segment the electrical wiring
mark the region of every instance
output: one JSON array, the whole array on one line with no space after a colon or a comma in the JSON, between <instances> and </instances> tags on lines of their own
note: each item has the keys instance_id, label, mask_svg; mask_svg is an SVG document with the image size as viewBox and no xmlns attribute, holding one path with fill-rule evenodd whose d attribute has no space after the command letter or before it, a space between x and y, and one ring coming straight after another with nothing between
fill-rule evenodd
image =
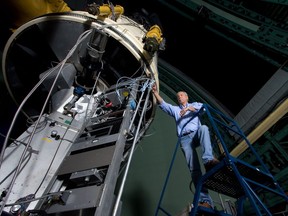
<instances>
[{"instance_id":1,"label":"electrical wiring","mask_svg":"<svg viewBox=\"0 0 288 216\"><path fill-rule=\"evenodd\" d=\"M4 208L15 181L20 170L27 151L30 146L32 140L38 125L42 116L44 112L44 108L45 108L47 104L53 89L65 63L71 56L74 52L78 46L92 31L92 29L91 29L82 33L79 37L76 43L62 62L55 67L60 69L59 70L57 74L45 101L44 104L37 121L36 120L35 126L28 141L27 145L24 150L19 160L19 162L7 191L7 193L3 200L3 204L2 204L0 209L0 213L2 212ZM42 78L33 88L23 100L18 109L13 119L11 124L4 142L1 154L0 161L0 169L2 164L5 150L6 147L8 142L8 139L13 128L20 111L26 102L35 91L40 85L52 72L52 69L51 71L44 75Z\"/></svg>"}]
</instances>

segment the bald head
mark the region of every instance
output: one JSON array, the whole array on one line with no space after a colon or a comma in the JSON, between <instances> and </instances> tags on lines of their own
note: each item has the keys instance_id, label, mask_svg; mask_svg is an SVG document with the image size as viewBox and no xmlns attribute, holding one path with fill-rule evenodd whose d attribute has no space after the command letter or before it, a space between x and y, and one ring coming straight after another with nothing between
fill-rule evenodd
<instances>
[{"instance_id":1,"label":"bald head","mask_svg":"<svg viewBox=\"0 0 288 216\"><path fill-rule=\"evenodd\" d=\"M176 96L177 96L178 103L184 106L185 106L188 101L189 97L188 99L188 94L184 91L179 91Z\"/></svg>"}]
</instances>

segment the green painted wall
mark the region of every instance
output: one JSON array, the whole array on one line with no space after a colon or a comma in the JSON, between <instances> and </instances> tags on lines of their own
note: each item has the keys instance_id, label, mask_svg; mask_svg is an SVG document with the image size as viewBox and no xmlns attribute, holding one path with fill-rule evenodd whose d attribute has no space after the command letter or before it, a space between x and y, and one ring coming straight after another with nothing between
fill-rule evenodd
<instances>
[{"instance_id":1,"label":"green painted wall","mask_svg":"<svg viewBox=\"0 0 288 216\"><path fill-rule=\"evenodd\" d=\"M121 216L151 216L155 215L165 182L177 143L176 129L175 126L174 119L169 116L157 108L155 118L144 139L139 144L133 156L122 196L122 209ZM184 158L183 154L178 146L174 162L163 198L160 206L172 215L179 215L193 200L193 193L189 190L190 178L190 174ZM171 99L162 93L163 98L168 102L173 103ZM159 209L158 216L167 215L160 211ZM211 193L212 198L216 197L212 191Z\"/></svg>"}]
</instances>

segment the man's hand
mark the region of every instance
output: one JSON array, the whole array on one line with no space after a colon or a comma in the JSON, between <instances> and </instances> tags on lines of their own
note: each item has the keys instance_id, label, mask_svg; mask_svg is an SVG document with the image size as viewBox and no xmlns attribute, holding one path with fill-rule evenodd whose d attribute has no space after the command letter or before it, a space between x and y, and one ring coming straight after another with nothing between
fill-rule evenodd
<instances>
[{"instance_id":1,"label":"man's hand","mask_svg":"<svg viewBox=\"0 0 288 216\"><path fill-rule=\"evenodd\" d=\"M161 104L163 100L159 93L157 89L157 85L155 84L153 85L151 90L154 95L156 99L158 104Z\"/></svg>"},{"instance_id":2,"label":"man's hand","mask_svg":"<svg viewBox=\"0 0 288 216\"><path fill-rule=\"evenodd\" d=\"M157 92L157 85L155 83L152 87L152 92L154 92L152 93Z\"/></svg>"},{"instance_id":3,"label":"man's hand","mask_svg":"<svg viewBox=\"0 0 288 216\"><path fill-rule=\"evenodd\" d=\"M180 111L180 116L181 116L185 115L187 111L195 112L196 110L193 106L189 106L184 108Z\"/></svg>"}]
</instances>

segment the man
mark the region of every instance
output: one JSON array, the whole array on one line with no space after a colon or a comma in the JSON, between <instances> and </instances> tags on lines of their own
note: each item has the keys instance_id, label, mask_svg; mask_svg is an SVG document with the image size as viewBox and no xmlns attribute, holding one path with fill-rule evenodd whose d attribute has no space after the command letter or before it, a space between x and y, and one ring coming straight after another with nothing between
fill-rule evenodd
<instances>
[{"instance_id":1,"label":"man","mask_svg":"<svg viewBox=\"0 0 288 216\"><path fill-rule=\"evenodd\" d=\"M178 105L172 105L164 101L157 90L157 86L153 84L152 91L161 110L163 111L175 119L176 125L177 134L179 138L181 149L184 154L193 181L195 186L197 185L202 175L199 161L196 150L196 147L200 146L202 151L202 160L204 164L206 171L208 171L220 162L213 156L213 153L210 136L209 129L206 125L202 125L198 116L197 113L201 108L203 104L198 102L189 103L188 101L189 99L187 93L183 91L178 92L177 95ZM202 187L201 191L198 205L210 208L214 208L213 202L206 188Z\"/></svg>"}]
</instances>

